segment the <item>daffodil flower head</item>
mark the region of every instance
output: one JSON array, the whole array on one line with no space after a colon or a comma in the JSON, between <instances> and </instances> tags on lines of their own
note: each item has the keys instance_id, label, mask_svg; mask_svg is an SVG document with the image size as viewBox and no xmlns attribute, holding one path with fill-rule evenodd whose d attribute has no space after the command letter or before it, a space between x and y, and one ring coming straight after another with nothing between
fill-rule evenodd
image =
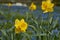
<instances>
[{"instance_id":1,"label":"daffodil flower head","mask_svg":"<svg viewBox=\"0 0 60 40\"><path fill-rule=\"evenodd\" d=\"M50 2L52 1L48 0L45 0L47 1L42 1L42 3L41 7L44 12L42 13L53 12L53 10L54 4Z\"/></svg>"},{"instance_id":2,"label":"daffodil flower head","mask_svg":"<svg viewBox=\"0 0 60 40\"><path fill-rule=\"evenodd\" d=\"M15 32L18 33L22 32L26 32L26 31L28 24L23 20L25 19L18 20L17 18L15 21Z\"/></svg>"},{"instance_id":3,"label":"daffodil flower head","mask_svg":"<svg viewBox=\"0 0 60 40\"><path fill-rule=\"evenodd\" d=\"M32 2L29 8L29 9L33 11L34 10L36 10L36 5Z\"/></svg>"},{"instance_id":4,"label":"daffodil flower head","mask_svg":"<svg viewBox=\"0 0 60 40\"><path fill-rule=\"evenodd\" d=\"M11 5L12 7L12 3L8 3L9 8Z\"/></svg>"}]
</instances>

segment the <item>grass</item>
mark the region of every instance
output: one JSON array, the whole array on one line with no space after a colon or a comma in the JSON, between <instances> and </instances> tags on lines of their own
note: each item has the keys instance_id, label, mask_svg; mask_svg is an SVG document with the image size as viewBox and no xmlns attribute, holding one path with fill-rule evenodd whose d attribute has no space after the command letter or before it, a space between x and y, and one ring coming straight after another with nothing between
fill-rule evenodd
<instances>
[{"instance_id":1,"label":"grass","mask_svg":"<svg viewBox=\"0 0 60 40\"><path fill-rule=\"evenodd\" d=\"M27 13L21 14L16 11L17 12L11 12L7 10L9 9L5 9L5 13L4 11L0 11L0 39L3 40L60 40L60 27L59 29L60 25L58 22L59 18L58 16L56 19L54 19L52 14L51 13L47 13L47 17L48 18L44 19L41 12L38 17L35 17L34 13L32 12L27 12L29 11L25 12ZM15 24L15 19L22 19L23 17L28 24L29 24L27 29L26 32L22 32L18 34L15 33L15 29L14 22ZM46 15L45 13L44 15Z\"/></svg>"}]
</instances>

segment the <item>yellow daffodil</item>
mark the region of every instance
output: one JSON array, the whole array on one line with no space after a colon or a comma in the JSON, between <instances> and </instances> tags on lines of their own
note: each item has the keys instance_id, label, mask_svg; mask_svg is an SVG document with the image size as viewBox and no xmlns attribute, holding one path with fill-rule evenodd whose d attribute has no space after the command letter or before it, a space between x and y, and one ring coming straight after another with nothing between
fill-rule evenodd
<instances>
[{"instance_id":1,"label":"yellow daffodil","mask_svg":"<svg viewBox=\"0 0 60 40\"><path fill-rule=\"evenodd\" d=\"M36 5L33 3L32 2L29 8L29 9L33 11L34 10L36 10Z\"/></svg>"},{"instance_id":2,"label":"yellow daffodil","mask_svg":"<svg viewBox=\"0 0 60 40\"><path fill-rule=\"evenodd\" d=\"M23 20L25 19L18 20L17 18L15 21L15 31L16 33L25 32L27 28L28 24Z\"/></svg>"},{"instance_id":3,"label":"yellow daffodil","mask_svg":"<svg viewBox=\"0 0 60 40\"><path fill-rule=\"evenodd\" d=\"M44 12L42 13L52 12L53 10L54 5L55 4L51 3L51 0L45 0L47 1L42 1L42 3L41 7Z\"/></svg>"},{"instance_id":4,"label":"yellow daffodil","mask_svg":"<svg viewBox=\"0 0 60 40\"><path fill-rule=\"evenodd\" d=\"M8 6L12 6L12 3L8 3Z\"/></svg>"}]
</instances>

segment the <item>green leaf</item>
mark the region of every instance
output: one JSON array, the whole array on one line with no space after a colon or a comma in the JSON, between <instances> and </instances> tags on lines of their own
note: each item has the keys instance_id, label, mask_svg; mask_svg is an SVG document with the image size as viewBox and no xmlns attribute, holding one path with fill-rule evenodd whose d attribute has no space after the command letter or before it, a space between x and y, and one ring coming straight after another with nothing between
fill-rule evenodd
<instances>
[{"instance_id":1,"label":"green leaf","mask_svg":"<svg viewBox=\"0 0 60 40\"><path fill-rule=\"evenodd\" d=\"M11 40L14 40L13 33L11 33Z\"/></svg>"},{"instance_id":2,"label":"green leaf","mask_svg":"<svg viewBox=\"0 0 60 40\"><path fill-rule=\"evenodd\" d=\"M23 37L24 35L27 36L28 40L31 40L31 36L25 32L24 33Z\"/></svg>"},{"instance_id":3,"label":"green leaf","mask_svg":"<svg viewBox=\"0 0 60 40\"><path fill-rule=\"evenodd\" d=\"M36 28L34 27L36 26L30 25L28 26L34 29L34 31L38 32Z\"/></svg>"},{"instance_id":4,"label":"green leaf","mask_svg":"<svg viewBox=\"0 0 60 40\"><path fill-rule=\"evenodd\" d=\"M50 25L52 23L53 17L51 17L49 21Z\"/></svg>"},{"instance_id":5,"label":"green leaf","mask_svg":"<svg viewBox=\"0 0 60 40\"><path fill-rule=\"evenodd\" d=\"M12 31L13 31L14 27L13 25L11 28L7 30L7 32Z\"/></svg>"},{"instance_id":6,"label":"green leaf","mask_svg":"<svg viewBox=\"0 0 60 40\"><path fill-rule=\"evenodd\" d=\"M7 34L5 30L1 30L2 34L5 36L7 36Z\"/></svg>"},{"instance_id":7,"label":"green leaf","mask_svg":"<svg viewBox=\"0 0 60 40\"><path fill-rule=\"evenodd\" d=\"M27 12L26 13L26 19L28 22L28 16L29 16Z\"/></svg>"},{"instance_id":8,"label":"green leaf","mask_svg":"<svg viewBox=\"0 0 60 40\"><path fill-rule=\"evenodd\" d=\"M59 18L57 18L54 22L53 28L55 28L58 22Z\"/></svg>"}]
</instances>

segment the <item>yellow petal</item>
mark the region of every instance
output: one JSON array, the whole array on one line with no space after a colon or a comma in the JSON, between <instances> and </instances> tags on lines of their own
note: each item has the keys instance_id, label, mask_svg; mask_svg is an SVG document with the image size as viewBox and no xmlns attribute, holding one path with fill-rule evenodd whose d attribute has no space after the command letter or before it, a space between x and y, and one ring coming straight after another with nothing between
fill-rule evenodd
<instances>
[{"instance_id":1,"label":"yellow petal","mask_svg":"<svg viewBox=\"0 0 60 40\"><path fill-rule=\"evenodd\" d=\"M20 33L20 32L19 28L15 28L15 33L18 33L16 34Z\"/></svg>"},{"instance_id":2,"label":"yellow petal","mask_svg":"<svg viewBox=\"0 0 60 40\"><path fill-rule=\"evenodd\" d=\"M21 30L26 30L27 28L27 23L22 23L21 26Z\"/></svg>"},{"instance_id":3,"label":"yellow petal","mask_svg":"<svg viewBox=\"0 0 60 40\"><path fill-rule=\"evenodd\" d=\"M42 1L42 5L41 6L42 10L45 10L47 6L47 3L44 1Z\"/></svg>"},{"instance_id":4,"label":"yellow petal","mask_svg":"<svg viewBox=\"0 0 60 40\"><path fill-rule=\"evenodd\" d=\"M26 30L28 25L27 24L24 20L23 18L20 22L20 26L21 30Z\"/></svg>"},{"instance_id":5,"label":"yellow petal","mask_svg":"<svg viewBox=\"0 0 60 40\"><path fill-rule=\"evenodd\" d=\"M54 4L50 2L52 1L50 0L45 0L47 1L42 1L42 6L41 4L42 9L44 12L42 13L52 12L53 10Z\"/></svg>"},{"instance_id":6,"label":"yellow petal","mask_svg":"<svg viewBox=\"0 0 60 40\"><path fill-rule=\"evenodd\" d=\"M18 20L17 18L15 21L15 32L17 33L21 32L25 32L27 28L28 25L27 24L24 19Z\"/></svg>"},{"instance_id":7,"label":"yellow petal","mask_svg":"<svg viewBox=\"0 0 60 40\"><path fill-rule=\"evenodd\" d=\"M36 5L33 3L32 2L29 8L31 10L36 10Z\"/></svg>"},{"instance_id":8,"label":"yellow petal","mask_svg":"<svg viewBox=\"0 0 60 40\"><path fill-rule=\"evenodd\" d=\"M8 6L12 6L12 4L10 3L8 3Z\"/></svg>"},{"instance_id":9,"label":"yellow petal","mask_svg":"<svg viewBox=\"0 0 60 40\"><path fill-rule=\"evenodd\" d=\"M20 24L20 22L17 18L15 21L15 25L16 29Z\"/></svg>"},{"instance_id":10,"label":"yellow petal","mask_svg":"<svg viewBox=\"0 0 60 40\"><path fill-rule=\"evenodd\" d=\"M54 4L52 2L51 7L54 7Z\"/></svg>"},{"instance_id":11,"label":"yellow petal","mask_svg":"<svg viewBox=\"0 0 60 40\"><path fill-rule=\"evenodd\" d=\"M42 13L47 13L49 11L46 10Z\"/></svg>"},{"instance_id":12,"label":"yellow petal","mask_svg":"<svg viewBox=\"0 0 60 40\"><path fill-rule=\"evenodd\" d=\"M24 22L24 19L21 19L20 22Z\"/></svg>"},{"instance_id":13,"label":"yellow petal","mask_svg":"<svg viewBox=\"0 0 60 40\"><path fill-rule=\"evenodd\" d=\"M47 11L52 12L53 12L53 8L51 8Z\"/></svg>"}]
</instances>

